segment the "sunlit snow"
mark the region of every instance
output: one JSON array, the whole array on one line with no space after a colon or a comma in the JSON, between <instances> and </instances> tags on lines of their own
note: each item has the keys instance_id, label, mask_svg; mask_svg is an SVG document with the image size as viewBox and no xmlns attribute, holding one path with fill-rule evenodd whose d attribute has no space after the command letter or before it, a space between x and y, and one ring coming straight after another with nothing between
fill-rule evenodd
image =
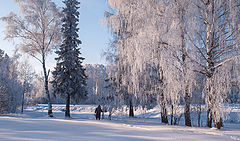
<instances>
[{"instance_id":1,"label":"sunlit snow","mask_svg":"<svg viewBox=\"0 0 240 141\"><path fill-rule=\"evenodd\" d=\"M14 141L17 140L36 140L43 141L47 140L52 141L67 140L65 141L76 140L83 140L92 141L96 140L109 141L115 140L120 141L146 141L151 140L174 141L176 140L193 141L221 141L240 140L240 123L226 123L224 128L220 130L213 128L212 129L204 127L194 127L174 126L161 124L157 114L157 107L150 111L146 111L144 119L143 112L139 109L135 111L136 118L129 118L125 115L117 115L117 110L111 121L107 119L107 113L105 113L105 120L96 121L93 115L96 105L76 105L71 107L71 111L72 119L65 119L63 110L65 105L53 105L54 114L54 118L47 118L47 105L26 106L24 114L20 114L0 115L0 140Z\"/></svg>"}]
</instances>

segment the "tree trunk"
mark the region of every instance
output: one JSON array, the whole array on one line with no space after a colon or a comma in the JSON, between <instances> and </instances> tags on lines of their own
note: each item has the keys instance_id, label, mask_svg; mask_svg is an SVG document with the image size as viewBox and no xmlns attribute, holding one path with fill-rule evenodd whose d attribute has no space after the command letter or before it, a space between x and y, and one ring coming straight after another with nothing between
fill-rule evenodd
<instances>
[{"instance_id":1,"label":"tree trunk","mask_svg":"<svg viewBox=\"0 0 240 141\"><path fill-rule=\"evenodd\" d=\"M174 125L177 125L179 123L178 120L177 114L175 109L174 114L175 114L174 119Z\"/></svg>"},{"instance_id":2,"label":"tree trunk","mask_svg":"<svg viewBox=\"0 0 240 141\"><path fill-rule=\"evenodd\" d=\"M48 115L49 117L53 117L52 108L51 100L49 91L48 86L48 75L46 71L45 60L45 56L42 56L42 61L44 76L44 83L46 94L48 98Z\"/></svg>"},{"instance_id":3,"label":"tree trunk","mask_svg":"<svg viewBox=\"0 0 240 141\"><path fill-rule=\"evenodd\" d=\"M207 125L210 129L212 126L212 116L211 109L208 109L207 112Z\"/></svg>"},{"instance_id":4,"label":"tree trunk","mask_svg":"<svg viewBox=\"0 0 240 141\"><path fill-rule=\"evenodd\" d=\"M70 118L70 94L67 94L66 103L66 107L65 116L66 118Z\"/></svg>"},{"instance_id":5,"label":"tree trunk","mask_svg":"<svg viewBox=\"0 0 240 141\"><path fill-rule=\"evenodd\" d=\"M212 80L211 81L211 77L207 77L207 83L206 94L206 98L208 106L207 117L207 126L211 128L212 127L212 123L214 120L214 127L218 128L219 129L224 126L223 125L222 118L221 118L219 106L218 108L217 105L215 98L214 99L215 93L213 85L214 87L213 83L215 82Z\"/></svg>"},{"instance_id":6,"label":"tree trunk","mask_svg":"<svg viewBox=\"0 0 240 141\"><path fill-rule=\"evenodd\" d=\"M224 126L223 125L222 119L220 114L220 110L218 106L216 105L220 103L215 103L218 102L214 99L216 99L216 94L214 88L215 90L214 85L214 80L212 80L212 76L214 74L210 75L211 77L207 77L207 81L206 96L208 106L207 117L207 126L211 128L212 127L212 123L214 120L214 127L219 129Z\"/></svg>"},{"instance_id":7,"label":"tree trunk","mask_svg":"<svg viewBox=\"0 0 240 141\"><path fill-rule=\"evenodd\" d=\"M24 107L24 93L25 89L22 94L22 102L21 113L23 113Z\"/></svg>"},{"instance_id":8,"label":"tree trunk","mask_svg":"<svg viewBox=\"0 0 240 141\"><path fill-rule=\"evenodd\" d=\"M213 81L212 83L211 78L212 75L208 75L211 77L207 77L206 84L207 85L206 90L206 102L208 110L207 111L207 125L210 129L212 127L213 115L213 110L212 112L213 108L213 105L214 103L212 99L214 98L212 98L213 94L213 90L211 89L213 89L212 85Z\"/></svg>"},{"instance_id":9,"label":"tree trunk","mask_svg":"<svg viewBox=\"0 0 240 141\"><path fill-rule=\"evenodd\" d=\"M162 121L162 123L164 123L168 124L168 118L167 111L166 107L162 107L161 117Z\"/></svg>"},{"instance_id":10,"label":"tree trunk","mask_svg":"<svg viewBox=\"0 0 240 141\"><path fill-rule=\"evenodd\" d=\"M166 106L166 102L164 98L163 91L162 91L160 96L161 104L161 115L162 123L164 123L168 124L168 115Z\"/></svg>"},{"instance_id":11,"label":"tree trunk","mask_svg":"<svg viewBox=\"0 0 240 141\"><path fill-rule=\"evenodd\" d=\"M201 124L200 120L201 122L201 104L199 104L198 109L199 109L198 112L198 127L202 126L201 125L200 122Z\"/></svg>"},{"instance_id":12,"label":"tree trunk","mask_svg":"<svg viewBox=\"0 0 240 141\"><path fill-rule=\"evenodd\" d=\"M212 78L215 72L215 66L214 68L215 61L214 54L215 56L214 48L216 48L215 38L216 34L215 24L216 23L215 19L216 13L215 9L216 9L215 5L215 1L209 1L207 4L206 15L205 15L207 20L206 29L206 49L207 57L206 55L207 61L207 66L206 68L207 72L206 76L207 76L206 86L207 84L206 93L206 98L208 107L207 116L207 125L208 127L212 127L212 120L214 120L214 127L218 128L219 129L224 126L221 120L222 120L220 116L220 110L218 106L216 106L220 103L216 103L215 90L214 82L213 78Z\"/></svg>"},{"instance_id":13,"label":"tree trunk","mask_svg":"<svg viewBox=\"0 0 240 141\"><path fill-rule=\"evenodd\" d=\"M171 106L171 125L173 125L173 108L174 108L172 104Z\"/></svg>"},{"instance_id":14,"label":"tree trunk","mask_svg":"<svg viewBox=\"0 0 240 141\"><path fill-rule=\"evenodd\" d=\"M218 129L221 129L219 128L223 127L223 122L221 117L220 120L221 121L214 121L214 127Z\"/></svg>"},{"instance_id":15,"label":"tree trunk","mask_svg":"<svg viewBox=\"0 0 240 141\"><path fill-rule=\"evenodd\" d=\"M133 107L132 100L130 100L130 104L129 117L134 117L134 112Z\"/></svg>"},{"instance_id":16,"label":"tree trunk","mask_svg":"<svg viewBox=\"0 0 240 141\"><path fill-rule=\"evenodd\" d=\"M182 13L181 18L181 32L182 46L181 44L182 48L182 61L183 77L185 78L183 78L185 86L183 91L184 91L185 95L184 93L185 107L184 111L185 121L185 125L187 126L191 126L190 109L190 101L189 86L187 78L187 67L186 60L187 52L185 40L184 23L183 24L184 20L183 13L184 15L183 9L180 10L182 10L181 13Z\"/></svg>"},{"instance_id":17,"label":"tree trunk","mask_svg":"<svg viewBox=\"0 0 240 141\"><path fill-rule=\"evenodd\" d=\"M190 97L188 92L188 88L186 88L185 91L185 110L184 114L185 118L185 125L187 126L191 126L191 122L190 111Z\"/></svg>"}]
</instances>

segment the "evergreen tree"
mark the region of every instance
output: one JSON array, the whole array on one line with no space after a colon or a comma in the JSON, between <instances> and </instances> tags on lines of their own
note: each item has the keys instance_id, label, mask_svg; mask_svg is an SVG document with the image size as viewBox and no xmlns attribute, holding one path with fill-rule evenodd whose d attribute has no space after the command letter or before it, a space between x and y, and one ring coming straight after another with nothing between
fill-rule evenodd
<instances>
[{"instance_id":1,"label":"evergreen tree","mask_svg":"<svg viewBox=\"0 0 240 141\"><path fill-rule=\"evenodd\" d=\"M79 13L78 11L80 2L76 0L64 0L63 2L66 6L63 10L63 12L64 16L62 20L63 24L62 26L63 40L62 44L59 49L56 53L59 57L55 58L57 62L55 69L52 73L54 78L52 82L51 83L53 84L54 94L59 94L63 95L66 99L66 108L65 117L70 117L70 99L72 98L75 102L79 102L79 100L85 98L86 96L86 92L85 88L86 84L86 79L85 70L82 65L82 61L86 58L80 57L80 48L78 47L81 42L79 39L78 33L79 29L77 26L79 21Z\"/></svg>"}]
</instances>

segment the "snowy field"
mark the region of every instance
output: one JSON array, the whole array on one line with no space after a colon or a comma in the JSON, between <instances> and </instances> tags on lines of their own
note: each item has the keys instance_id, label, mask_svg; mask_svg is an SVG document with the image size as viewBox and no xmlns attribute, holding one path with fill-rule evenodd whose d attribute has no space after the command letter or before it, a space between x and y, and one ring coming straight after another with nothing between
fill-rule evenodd
<instances>
[{"instance_id":1,"label":"snowy field","mask_svg":"<svg viewBox=\"0 0 240 141\"><path fill-rule=\"evenodd\" d=\"M73 140L94 141L145 141L156 140L165 141L223 141L240 140L240 122L225 122L225 125L223 129L219 130L213 128L211 129L204 127L189 127L165 125L160 123L159 117L157 109L146 111L136 110L135 113L137 118L127 118L126 115L120 113L128 112L124 109L120 112L116 111L111 121L106 119L98 121L94 119L93 113L96 106L82 105L71 106L71 113L72 119L65 119L63 110L65 105L53 105L54 118L47 118L47 105L37 105L35 106L29 106L25 108L25 114L20 114L0 115L0 141L13 141L20 140L24 141L28 140L35 141L69 141ZM235 114L237 108L235 108ZM107 113L104 115L107 117Z\"/></svg>"}]
</instances>

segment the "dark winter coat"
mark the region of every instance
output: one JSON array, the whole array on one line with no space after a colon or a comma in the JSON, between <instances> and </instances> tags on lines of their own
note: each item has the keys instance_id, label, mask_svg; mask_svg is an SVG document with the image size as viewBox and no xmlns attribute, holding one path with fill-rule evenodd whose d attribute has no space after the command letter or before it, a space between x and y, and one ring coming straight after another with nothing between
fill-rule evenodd
<instances>
[{"instance_id":1,"label":"dark winter coat","mask_svg":"<svg viewBox=\"0 0 240 141\"><path fill-rule=\"evenodd\" d=\"M95 109L96 116L96 120L97 119L101 120L100 119L101 112L103 112L100 105Z\"/></svg>"}]
</instances>

